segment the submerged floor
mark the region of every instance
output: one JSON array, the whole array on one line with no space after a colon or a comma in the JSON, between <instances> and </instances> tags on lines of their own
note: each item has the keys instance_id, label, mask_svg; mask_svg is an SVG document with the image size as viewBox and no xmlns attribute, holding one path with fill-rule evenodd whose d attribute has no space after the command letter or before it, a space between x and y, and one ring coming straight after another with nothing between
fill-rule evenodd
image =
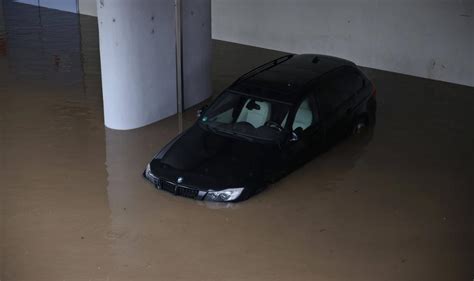
<instances>
[{"instance_id":1,"label":"submerged floor","mask_svg":"<svg viewBox=\"0 0 474 281\"><path fill-rule=\"evenodd\" d=\"M0 13L0 281L105 280L389 280L471 280L474 276L474 127L473 123L474 88L366 69L378 89L379 110L377 127L369 140L351 139L343 142L249 201L232 205L210 204L173 196L156 190L141 177L142 170L151 157L179 131L177 118L173 117L143 128L125 132L106 129L103 125L96 19L4 2L4 16ZM216 93L249 68L278 56L278 52L216 41L213 81ZM185 115L185 127L193 123L194 113L190 111Z\"/></svg>"}]
</instances>

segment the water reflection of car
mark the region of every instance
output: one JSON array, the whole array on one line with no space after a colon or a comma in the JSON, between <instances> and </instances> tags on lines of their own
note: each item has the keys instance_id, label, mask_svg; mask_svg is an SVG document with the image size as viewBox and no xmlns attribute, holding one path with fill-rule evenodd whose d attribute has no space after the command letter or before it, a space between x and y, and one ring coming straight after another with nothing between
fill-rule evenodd
<instances>
[{"instance_id":1,"label":"water reflection of car","mask_svg":"<svg viewBox=\"0 0 474 281\"><path fill-rule=\"evenodd\" d=\"M210 106L202 108L199 112L199 118L193 126L175 138L162 149L147 166L143 175L158 188L182 196L200 200L221 201L227 202L245 200L314 157L341 137L360 132L365 127L374 124L376 107L375 96L375 88L365 75L352 62L334 57L318 55L288 55L265 64L245 74L220 94Z\"/></svg>"}]
</instances>

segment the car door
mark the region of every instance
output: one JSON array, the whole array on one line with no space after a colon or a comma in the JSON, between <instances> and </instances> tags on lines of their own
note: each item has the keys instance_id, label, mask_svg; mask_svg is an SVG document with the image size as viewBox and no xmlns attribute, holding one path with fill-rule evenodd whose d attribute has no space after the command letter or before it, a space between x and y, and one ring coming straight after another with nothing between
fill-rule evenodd
<instances>
[{"instance_id":1,"label":"car door","mask_svg":"<svg viewBox=\"0 0 474 281\"><path fill-rule=\"evenodd\" d=\"M349 74L350 70L346 67L343 67L334 71L324 78L317 90L317 94L320 100L321 106L321 112L327 128L327 135L330 140L335 140L345 135L353 122L355 101L355 92L353 89L351 79L354 77Z\"/></svg>"},{"instance_id":2,"label":"car door","mask_svg":"<svg viewBox=\"0 0 474 281\"><path fill-rule=\"evenodd\" d=\"M354 114L357 115L360 111L361 107L363 107L364 103L370 98L371 94L370 87L367 86L369 82L363 75L360 71L354 67L352 67L348 78L349 84L351 88L354 93L355 98L354 99Z\"/></svg>"},{"instance_id":3,"label":"car door","mask_svg":"<svg viewBox=\"0 0 474 281\"><path fill-rule=\"evenodd\" d=\"M298 139L289 140L287 144L287 150L289 165L294 168L311 159L315 154L321 150L322 144L324 137L317 102L313 92L310 92L303 98L297 107L292 122L290 129L294 132L298 131Z\"/></svg>"},{"instance_id":4,"label":"car door","mask_svg":"<svg viewBox=\"0 0 474 281\"><path fill-rule=\"evenodd\" d=\"M341 92L346 104L344 107L345 111L345 115L342 124L341 132L343 136L347 134L352 132L352 130L357 113L356 110L358 103L359 91L361 91L363 84L363 82L360 77L356 71L353 67L344 67L341 76L339 91Z\"/></svg>"}]
</instances>

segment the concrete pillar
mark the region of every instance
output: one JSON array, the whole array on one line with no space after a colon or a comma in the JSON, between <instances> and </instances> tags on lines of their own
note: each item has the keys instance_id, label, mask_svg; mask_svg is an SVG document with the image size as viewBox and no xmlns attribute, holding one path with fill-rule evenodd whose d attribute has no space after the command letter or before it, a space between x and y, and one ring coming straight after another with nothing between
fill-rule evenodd
<instances>
[{"instance_id":1,"label":"concrete pillar","mask_svg":"<svg viewBox=\"0 0 474 281\"><path fill-rule=\"evenodd\" d=\"M105 125L110 128L123 130L141 127L177 113L176 83L175 28L175 0L98 0L98 13L104 113ZM211 35L210 0L182 0L183 51L184 103L186 108L202 101L211 95L210 75L211 59Z\"/></svg>"}]
</instances>

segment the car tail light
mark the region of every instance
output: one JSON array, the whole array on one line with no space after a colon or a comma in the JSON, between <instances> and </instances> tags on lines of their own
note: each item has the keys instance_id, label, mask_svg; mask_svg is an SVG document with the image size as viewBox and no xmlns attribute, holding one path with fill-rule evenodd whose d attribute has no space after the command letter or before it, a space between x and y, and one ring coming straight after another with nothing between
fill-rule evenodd
<instances>
[{"instance_id":1,"label":"car tail light","mask_svg":"<svg viewBox=\"0 0 474 281\"><path fill-rule=\"evenodd\" d=\"M371 82L372 86L372 91L371 95L374 97L376 97L377 93L376 87L375 86L373 82Z\"/></svg>"}]
</instances>

